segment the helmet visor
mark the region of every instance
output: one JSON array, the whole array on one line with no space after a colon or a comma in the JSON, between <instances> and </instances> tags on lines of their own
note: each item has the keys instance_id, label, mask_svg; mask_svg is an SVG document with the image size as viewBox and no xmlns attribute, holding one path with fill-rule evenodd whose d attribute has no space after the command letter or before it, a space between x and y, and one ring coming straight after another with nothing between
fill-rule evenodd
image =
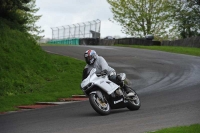
<instances>
[{"instance_id":1,"label":"helmet visor","mask_svg":"<svg viewBox=\"0 0 200 133\"><path fill-rule=\"evenodd\" d=\"M90 64L91 56L88 56L88 54L85 54L85 60L87 64Z\"/></svg>"}]
</instances>

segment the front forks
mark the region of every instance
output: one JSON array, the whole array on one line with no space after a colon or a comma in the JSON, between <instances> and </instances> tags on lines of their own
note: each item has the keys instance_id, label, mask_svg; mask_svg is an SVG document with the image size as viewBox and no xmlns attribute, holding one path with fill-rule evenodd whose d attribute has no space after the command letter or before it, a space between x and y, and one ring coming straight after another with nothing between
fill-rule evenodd
<instances>
[{"instance_id":1,"label":"front forks","mask_svg":"<svg viewBox=\"0 0 200 133\"><path fill-rule=\"evenodd\" d=\"M101 91L96 91L96 93L100 100L105 103L105 100L103 96Z\"/></svg>"}]
</instances>

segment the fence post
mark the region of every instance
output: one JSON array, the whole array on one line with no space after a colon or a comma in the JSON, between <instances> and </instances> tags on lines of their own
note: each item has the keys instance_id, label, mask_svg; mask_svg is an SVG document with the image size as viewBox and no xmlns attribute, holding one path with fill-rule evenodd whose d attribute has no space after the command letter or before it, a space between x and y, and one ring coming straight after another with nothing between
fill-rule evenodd
<instances>
[{"instance_id":1,"label":"fence post","mask_svg":"<svg viewBox=\"0 0 200 133\"><path fill-rule=\"evenodd\" d=\"M59 29L60 28L56 27L58 30L58 40L59 38Z\"/></svg>"},{"instance_id":2,"label":"fence post","mask_svg":"<svg viewBox=\"0 0 200 133\"><path fill-rule=\"evenodd\" d=\"M75 27L74 34L74 38L75 38L76 26L77 25L73 24Z\"/></svg>"},{"instance_id":3,"label":"fence post","mask_svg":"<svg viewBox=\"0 0 200 133\"><path fill-rule=\"evenodd\" d=\"M52 41L53 39L53 28L51 28L52 30Z\"/></svg>"},{"instance_id":4,"label":"fence post","mask_svg":"<svg viewBox=\"0 0 200 133\"><path fill-rule=\"evenodd\" d=\"M84 25L84 39L85 37L85 23L83 23Z\"/></svg>"},{"instance_id":5,"label":"fence post","mask_svg":"<svg viewBox=\"0 0 200 133\"><path fill-rule=\"evenodd\" d=\"M64 32L63 39L65 38L65 28L66 27L62 26L64 28Z\"/></svg>"},{"instance_id":6,"label":"fence post","mask_svg":"<svg viewBox=\"0 0 200 133\"><path fill-rule=\"evenodd\" d=\"M89 21L90 25L90 32L91 30L91 23ZM90 38L90 33L89 36Z\"/></svg>"}]
</instances>

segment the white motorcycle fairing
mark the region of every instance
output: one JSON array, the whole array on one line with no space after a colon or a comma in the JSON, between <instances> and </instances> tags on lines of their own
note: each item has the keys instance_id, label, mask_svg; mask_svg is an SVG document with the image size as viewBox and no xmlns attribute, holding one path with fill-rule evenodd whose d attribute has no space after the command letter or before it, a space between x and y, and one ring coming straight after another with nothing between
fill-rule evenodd
<instances>
[{"instance_id":1,"label":"white motorcycle fairing","mask_svg":"<svg viewBox=\"0 0 200 133\"><path fill-rule=\"evenodd\" d=\"M109 95L115 91L115 90L119 88L119 86L111 81L109 80L107 75L101 76L98 77L95 72L96 72L96 68L93 68L90 72L87 78L83 80L81 84L81 88L84 90L86 90L93 86L93 85L97 86L106 92L107 92L108 96Z\"/></svg>"},{"instance_id":2,"label":"white motorcycle fairing","mask_svg":"<svg viewBox=\"0 0 200 133\"><path fill-rule=\"evenodd\" d=\"M140 103L139 98L137 94L134 90L131 91L135 93L135 95L133 96L127 97L127 95L123 87L121 87L116 84L108 79L108 75L105 74L107 73L96 74L96 70L94 67L89 73L85 73L87 72L87 68L85 71L84 69L83 78L85 78L81 83L81 88L84 93L89 97L89 101L92 107L95 111L101 115L107 115L109 114L111 109L115 109L124 108L126 107L130 110L138 110L140 107ZM119 76L117 80L122 80L123 85L126 77L126 74L124 73L120 73L122 74L118 74Z\"/></svg>"}]
</instances>

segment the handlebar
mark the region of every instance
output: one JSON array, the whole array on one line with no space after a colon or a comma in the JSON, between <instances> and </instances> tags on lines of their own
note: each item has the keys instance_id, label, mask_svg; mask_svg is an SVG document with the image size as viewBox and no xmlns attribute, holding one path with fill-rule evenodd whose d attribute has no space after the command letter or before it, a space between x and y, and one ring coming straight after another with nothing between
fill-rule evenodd
<instances>
[{"instance_id":1,"label":"handlebar","mask_svg":"<svg viewBox=\"0 0 200 133\"><path fill-rule=\"evenodd\" d=\"M106 73L100 73L95 75L99 76L98 77L100 76L104 76L108 74Z\"/></svg>"}]
</instances>

